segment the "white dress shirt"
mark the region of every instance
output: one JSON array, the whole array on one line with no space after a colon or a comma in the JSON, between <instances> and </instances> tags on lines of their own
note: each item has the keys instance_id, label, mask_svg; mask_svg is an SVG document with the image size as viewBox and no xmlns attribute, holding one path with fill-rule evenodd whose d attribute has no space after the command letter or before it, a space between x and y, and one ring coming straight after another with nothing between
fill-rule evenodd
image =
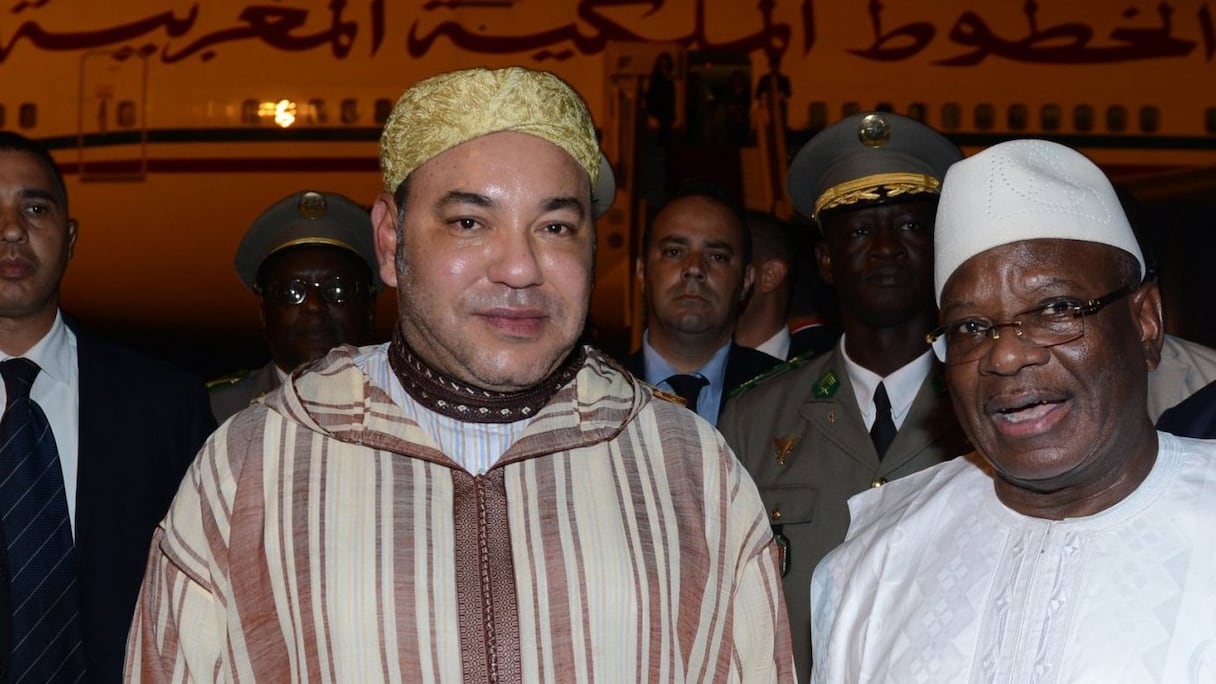
<instances>
[{"instance_id":1,"label":"white dress shirt","mask_svg":"<svg viewBox=\"0 0 1216 684\"><path fill-rule=\"evenodd\" d=\"M392 369L387 356L388 342L363 348L353 361L375 386L383 390L434 439L441 451L462 466L467 472L477 475L484 475L520 437L531 422L531 417L508 423L476 423L442 415L420 404L409 395Z\"/></svg>"},{"instance_id":2,"label":"white dress shirt","mask_svg":"<svg viewBox=\"0 0 1216 684\"><path fill-rule=\"evenodd\" d=\"M788 328L783 326L771 337L763 343L755 348L759 351L763 352L782 360L788 359L791 342L791 336Z\"/></svg>"},{"instance_id":3,"label":"white dress shirt","mask_svg":"<svg viewBox=\"0 0 1216 684\"><path fill-rule=\"evenodd\" d=\"M868 429L872 428L876 416L876 412L873 401L875 391L880 381L884 384L891 404L892 419L897 430L901 427L921 386L933 368L934 356L930 348L914 360L884 378L859 365L851 359L845 350L845 340L843 336L839 342L842 355L863 418Z\"/></svg>"},{"instance_id":4,"label":"white dress shirt","mask_svg":"<svg viewBox=\"0 0 1216 684\"><path fill-rule=\"evenodd\" d=\"M67 508L74 536L78 464L79 424L79 376L76 337L63 321L59 312L47 334L23 354L17 356L35 362L41 369L31 389L31 399L40 406L47 418L54 436L64 480ZM7 406L7 393L0 381L0 406ZM15 358L0 351L0 361Z\"/></svg>"}]
</instances>

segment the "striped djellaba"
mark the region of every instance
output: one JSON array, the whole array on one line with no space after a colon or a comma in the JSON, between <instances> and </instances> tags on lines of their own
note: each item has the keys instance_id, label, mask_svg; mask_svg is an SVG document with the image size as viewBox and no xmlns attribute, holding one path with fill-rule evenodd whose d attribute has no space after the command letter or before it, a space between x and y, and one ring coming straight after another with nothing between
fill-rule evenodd
<instances>
[{"instance_id":1,"label":"striped djellaba","mask_svg":"<svg viewBox=\"0 0 1216 684\"><path fill-rule=\"evenodd\" d=\"M594 350L573 381L560 390L492 469L477 477L460 468L352 362L351 350L338 349L315 371L306 372L221 427L203 448L156 535L128 646L127 677L130 681L353 682L793 682L789 635L770 527L755 487L712 426L682 408L657 398Z\"/></svg>"}]
</instances>

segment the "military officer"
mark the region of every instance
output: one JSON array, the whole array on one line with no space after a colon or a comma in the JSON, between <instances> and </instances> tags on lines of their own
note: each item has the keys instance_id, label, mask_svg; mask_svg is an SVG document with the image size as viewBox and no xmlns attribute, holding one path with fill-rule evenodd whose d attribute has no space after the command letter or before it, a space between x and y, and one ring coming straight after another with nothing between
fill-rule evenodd
<instances>
[{"instance_id":1,"label":"military officer","mask_svg":"<svg viewBox=\"0 0 1216 684\"><path fill-rule=\"evenodd\" d=\"M937 363L924 337L937 325L933 281L933 227L940 182L948 166L962 157L957 147L927 126L895 114L871 113L849 117L821 131L794 158L789 175L790 193L796 208L814 220L822 234L815 253L819 274L837 293L844 336L830 351L810 360L795 360L730 401L718 426L758 485L783 554L784 585L798 671L803 682L810 674L809 580L817 562L844 538L849 522L848 497L968 451L966 439L955 419Z\"/></svg>"},{"instance_id":2,"label":"military officer","mask_svg":"<svg viewBox=\"0 0 1216 684\"><path fill-rule=\"evenodd\" d=\"M342 344L362 345L371 341L375 294L380 284L377 274L371 220L367 210L342 195L307 190L284 198L265 211L249 228L236 251L236 272L244 284L261 298L261 320L272 360L259 370L211 382L211 409L220 423L279 385L294 368L323 356L329 349Z\"/></svg>"}]
</instances>

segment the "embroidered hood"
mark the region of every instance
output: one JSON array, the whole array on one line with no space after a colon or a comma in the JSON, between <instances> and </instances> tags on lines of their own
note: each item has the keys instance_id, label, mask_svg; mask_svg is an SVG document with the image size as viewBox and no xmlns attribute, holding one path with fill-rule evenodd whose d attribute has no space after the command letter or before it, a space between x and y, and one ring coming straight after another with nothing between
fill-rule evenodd
<instances>
[{"instance_id":1,"label":"embroidered hood","mask_svg":"<svg viewBox=\"0 0 1216 684\"><path fill-rule=\"evenodd\" d=\"M383 390L373 385L353 361L358 349L349 346L337 347L315 364L295 372L289 381L264 398L267 408L306 428L341 441L447 463L449 459L440 453L430 436ZM599 351L588 347L586 361L573 380L557 392L549 403L540 410L519 440L504 456L501 462L510 462L607 441L617 435L654 398L638 381ZM430 445L431 453L419 453L419 445Z\"/></svg>"}]
</instances>

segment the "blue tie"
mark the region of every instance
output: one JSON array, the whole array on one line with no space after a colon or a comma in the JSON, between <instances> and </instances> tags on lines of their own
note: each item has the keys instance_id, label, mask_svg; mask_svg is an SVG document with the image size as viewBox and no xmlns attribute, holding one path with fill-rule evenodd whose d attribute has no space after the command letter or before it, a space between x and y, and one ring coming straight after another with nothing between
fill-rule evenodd
<instances>
[{"instance_id":1,"label":"blue tie","mask_svg":"<svg viewBox=\"0 0 1216 684\"><path fill-rule=\"evenodd\" d=\"M41 408L30 397L30 390L41 368L29 359L17 358L0 363L7 399L4 414L0 422L0 506L3 510L3 528L7 549L13 612L13 641L11 671L15 682L75 682L84 678L85 668L80 629L76 555L70 526L62 473L53 434Z\"/></svg>"}]
</instances>

